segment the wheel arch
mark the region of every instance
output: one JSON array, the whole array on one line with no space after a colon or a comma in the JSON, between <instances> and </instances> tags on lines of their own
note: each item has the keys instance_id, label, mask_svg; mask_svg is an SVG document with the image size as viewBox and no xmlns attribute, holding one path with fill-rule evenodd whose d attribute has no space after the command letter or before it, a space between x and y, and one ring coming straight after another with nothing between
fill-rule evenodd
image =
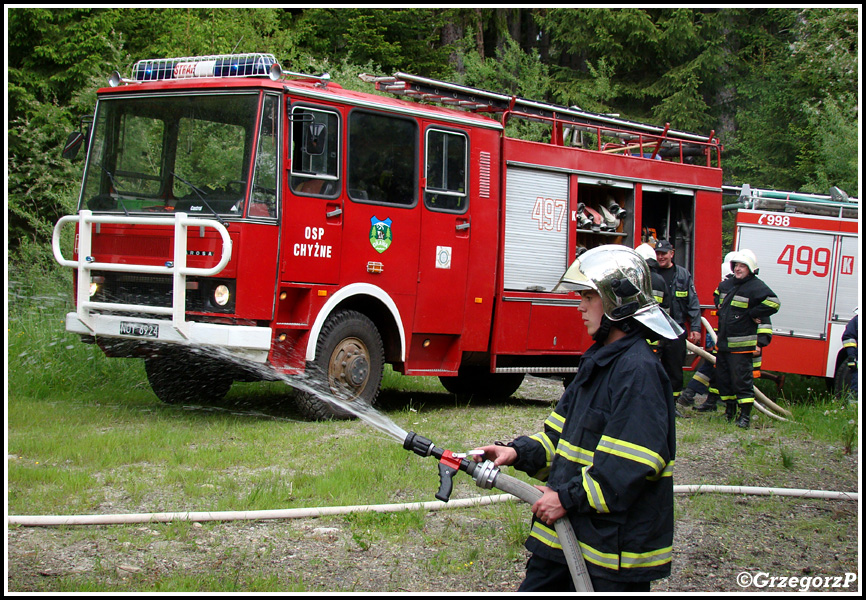
<instances>
[{"instance_id":1,"label":"wheel arch","mask_svg":"<svg viewBox=\"0 0 866 600\"><path fill-rule=\"evenodd\" d=\"M386 362L405 362L405 333L400 312L392 298L381 288L370 284L358 283L349 285L335 292L326 302L315 318L307 343L305 358L308 362L315 360L317 343L322 329L327 319L338 310L351 309L359 312L371 319L382 337Z\"/></svg>"}]
</instances>

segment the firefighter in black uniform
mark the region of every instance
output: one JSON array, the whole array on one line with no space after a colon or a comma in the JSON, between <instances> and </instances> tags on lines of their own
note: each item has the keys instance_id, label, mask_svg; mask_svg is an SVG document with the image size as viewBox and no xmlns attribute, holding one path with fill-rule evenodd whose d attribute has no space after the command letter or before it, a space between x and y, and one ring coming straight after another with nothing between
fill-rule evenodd
<instances>
[{"instance_id":1,"label":"firefighter in black uniform","mask_svg":"<svg viewBox=\"0 0 866 600\"><path fill-rule=\"evenodd\" d=\"M666 285L666 294L670 299L670 316L684 329L689 324L688 341L697 346L701 341L701 319L700 306L692 276L686 268L673 263L674 247L668 240L661 240L656 243L655 249L658 267L653 270L664 278ZM677 376L673 377L671 381L676 399L680 401L679 397L683 387L683 368L686 356L686 334L684 333L677 341L661 343L660 357L669 373L677 372Z\"/></svg>"},{"instance_id":2,"label":"firefighter in black uniform","mask_svg":"<svg viewBox=\"0 0 866 600\"><path fill-rule=\"evenodd\" d=\"M573 583L553 525L560 518L567 516L573 525L595 591L649 591L650 581L670 575L673 537L673 494L672 471L675 454L675 405L669 380L647 343L646 337L678 338L683 330L653 301L648 266L634 251L618 244L594 248L581 255L567 270L555 291L578 290L581 294L580 314L595 344L584 354L579 371L544 424L543 430L531 436L522 436L506 445L483 446L484 456L498 465L511 465L545 482L542 496L532 507L534 517L526 546L532 553L520 591L574 591Z\"/></svg>"},{"instance_id":3,"label":"firefighter in black uniform","mask_svg":"<svg viewBox=\"0 0 866 600\"><path fill-rule=\"evenodd\" d=\"M742 428L749 428L751 408L754 403L753 357L758 347L759 327L780 309L780 301L773 291L757 276L758 268L756 256L749 250L740 250L731 257L731 268L735 276L722 281L714 293L714 301L718 311L719 330L717 346L716 381L720 397L726 404L726 419L734 421L738 405L740 413L735 422Z\"/></svg>"}]
</instances>

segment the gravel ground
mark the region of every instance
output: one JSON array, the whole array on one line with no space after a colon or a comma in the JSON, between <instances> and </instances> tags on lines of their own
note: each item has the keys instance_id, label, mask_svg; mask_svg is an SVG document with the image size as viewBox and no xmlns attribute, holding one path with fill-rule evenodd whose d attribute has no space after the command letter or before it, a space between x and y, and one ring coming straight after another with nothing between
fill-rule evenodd
<instances>
[{"instance_id":1,"label":"gravel ground","mask_svg":"<svg viewBox=\"0 0 866 600\"><path fill-rule=\"evenodd\" d=\"M506 554L502 549L508 533L507 514L514 502L486 508L430 511L423 518L423 529L388 539L364 540L350 519L339 517L277 521L197 523L174 527L158 524L88 527L13 527L7 529L7 592L76 590L88 582L100 590L169 591L153 587L170 576L176 586L192 589L203 579L213 591L249 591L259 586L287 591L470 592L506 592L515 590L522 579L526 552ZM804 586L813 591L859 591L859 506L858 502L753 496L677 495L673 574L652 586L654 591L695 592L800 591ZM806 440L795 450L805 457L796 468L771 470L760 476L745 473L739 456L770 436L773 424L764 423L746 432L734 428L710 439L680 442L674 484L743 481L743 485L845 491L858 491L858 454L843 456L839 449ZM517 394L529 401L553 402L563 390L560 383L529 377ZM688 430L688 420L712 417L688 414L681 422L680 437ZM465 549L488 547L493 560Z\"/></svg>"}]
</instances>

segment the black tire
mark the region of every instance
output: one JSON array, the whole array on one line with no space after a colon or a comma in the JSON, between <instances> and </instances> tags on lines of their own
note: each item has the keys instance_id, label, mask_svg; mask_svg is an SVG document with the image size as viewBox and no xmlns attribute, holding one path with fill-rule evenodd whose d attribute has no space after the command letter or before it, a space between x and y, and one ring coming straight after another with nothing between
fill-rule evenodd
<instances>
[{"instance_id":1,"label":"black tire","mask_svg":"<svg viewBox=\"0 0 866 600\"><path fill-rule=\"evenodd\" d=\"M852 373L846 360L842 360L837 367L834 380L833 381L833 389L835 397L840 400L844 399L850 394Z\"/></svg>"},{"instance_id":2,"label":"black tire","mask_svg":"<svg viewBox=\"0 0 866 600\"><path fill-rule=\"evenodd\" d=\"M144 359L145 369L150 386L157 397L166 404L194 404L218 402L223 399L231 387L233 379L225 367L214 362L206 362L186 354L172 354Z\"/></svg>"},{"instance_id":3,"label":"black tire","mask_svg":"<svg viewBox=\"0 0 866 600\"><path fill-rule=\"evenodd\" d=\"M306 390L297 390L296 401L299 411L306 417L314 420L347 419L355 418L355 414L347 408L341 408L340 402L350 406L355 402L372 407L378 395L384 369L384 348L382 339L374 323L366 316L356 311L346 310L332 315L325 323L318 339L315 360L307 364L308 378L315 390L320 390L322 395ZM337 403L329 402L326 398L335 398Z\"/></svg>"},{"instance_id":4,"label":"black tire","mask_svg":"<svg viewBox=\"0 0 866 600\"><path fill-rule=\"evenodd\" d=\"M484 367L460 367L457 376L439 376L440 381L447 391L456 395L468 395L484 399L506 399L515 393L522 383L525 375L521 373L491 373Z\"/></svg>"}]
</instances>

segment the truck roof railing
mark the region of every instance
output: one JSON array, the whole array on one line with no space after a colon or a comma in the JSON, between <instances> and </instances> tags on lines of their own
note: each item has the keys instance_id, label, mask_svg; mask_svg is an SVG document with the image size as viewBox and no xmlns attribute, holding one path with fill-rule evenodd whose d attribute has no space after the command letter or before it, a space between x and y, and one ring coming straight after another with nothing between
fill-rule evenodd
<instances>
[{"instance_id":1,"label":"truck roof railing","mask_svg":"<svg viewBox=\"0 0 866 600\"><path fill-rule=\"evenodd\" d=\"M720 145L713 132L707 136L639 122L621 118L617 116L590 112L576 107L566 107L522 98L438 80L398 72L391 76L358 75L363 81L375 84L377 90L401 96L477 112L495 113L558 124L568 128L591 132L599 136L612 136L629 142L638 141L637 146L626 146L620 149L612 148L608 151L623 150L627 151L653 145L692 144L720 149ZM659 153L657 147L652 154Z\"/></svg>"},{"instance_id":2,"label":"truck roof railing","mask_svg":"<svg viewBox=\"0 0 866 600\"><path fill-rule=\"evenodd\" d=\"M835 186L830 189L830 193L826 195L753 188L748 183L741 186L723 186L723 195L737 195L736 203L724 205L722 209L735 209L740 208L773 210L794 213L814 214L850 218L857 218L859 211L859 198L851 198L842 190Z\"/></svg>"}]
</instances>

